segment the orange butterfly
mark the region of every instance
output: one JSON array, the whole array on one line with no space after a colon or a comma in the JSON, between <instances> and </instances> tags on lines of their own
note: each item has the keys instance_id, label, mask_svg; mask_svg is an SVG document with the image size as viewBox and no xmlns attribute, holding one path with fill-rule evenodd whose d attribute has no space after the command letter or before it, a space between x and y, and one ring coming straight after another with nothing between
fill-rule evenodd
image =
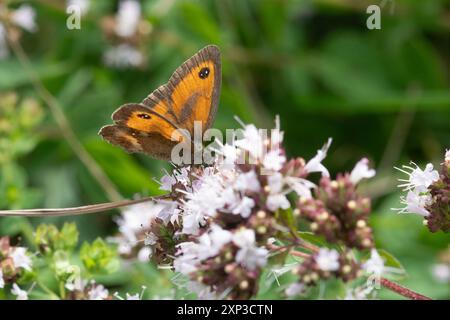
<instances>
[{"instance_id":1,"label":"orange butterfly","mask_svg":"<svg viewBox=\"0 0 450 320\"><path fill-rule=\"evenodd\" d=\"M140 103L132 103L123 105L113 113L112 119L116 124L105 126L98 133L110 143L117 145L129 152L142 152L157 159L170 160L172 148L185 137L179 136L177 140L173 138L175 130L184 129L189 131L191 138L194 134L194 121L200 121L204 130L210 128L214 120L217 110L221 84L221 66L220 51L217 46L209 45L201 50L177 68L167 83L159 87Z\"/></svg>"}]
</instances>

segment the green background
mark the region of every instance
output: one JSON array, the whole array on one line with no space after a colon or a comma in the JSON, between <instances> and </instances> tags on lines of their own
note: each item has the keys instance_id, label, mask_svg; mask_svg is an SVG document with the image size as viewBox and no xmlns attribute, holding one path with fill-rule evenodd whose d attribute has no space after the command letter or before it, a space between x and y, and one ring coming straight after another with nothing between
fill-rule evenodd
<instances>
[{"instance_id":1,"label":"green background","mask_svg":"<svg viewBox=\"0 0 450 320\"><path fill-rule=\"evenodd\" d=\"M123 103L140 101L150 92L166 81L177 66L206 44L217 44L222 50L223 79L222 92L215 127L222 129L239 127L233 116L265 128L272 128L275 115L280 115L288 155L311 158L329 136L334 140L325 164L331 172L348 171L363 156L368 157L377 170L377 176L364 185L364 192L374 197L374 212L371 218L378 245L397 257L409 273L402 283L433 298L450 298L450 286L434 281L431 270L439 252L448 246L450 237L441 233L431 235L423 226L420 216L395 214L390 208L400 206L396 179L402 175L392 168L413 160L419 164L442 162L445 149L450 147L450 1L428 0L394 1L395 8L388 3L381 11L381 30L368 30L366 9L369 4L381 4L382 1L321 0L313 1L264 0L176 1L143 1L143 16L153 28L145 43L147 66L139 70L116 70L102 64L102 55L109 45L100 26L101 17L115 13L117 1L91 1L91 9L81 22L82 30L67 30L64 1L28 1L37 11L38 33L24 33L21 41L34 69L61 106L77 137L102 168L123 196L129 198L137 193L151 195L159 193L153 179L161 176L166 163L139 155L131 155L103 141L97 134L100 127L111 122L110 114ZM1 163L0 188L0 207L5 208L61 207L108 201L104 191L77 157L61 134L48 107L40 98L14 54L0 62L0 92L14 91L21 97L33 97L42 103L44 120L28 130L18 130L4 142L0 151L13 155ZM161 273L151 266L136 264L131 270L125 268L104 280L119 289L137 291L142 283L147 286L146 296L167 294L170 290L170 272ZM82 217L48 218L46 222L76 221L84 240L114 234L116 229L112 212ZM45 219L0 218L0 234L16 235ZM398 298L395 294L382 290L381 297ZM276 297L275 289L263 297Z\"/></svg>"}]
</instances>

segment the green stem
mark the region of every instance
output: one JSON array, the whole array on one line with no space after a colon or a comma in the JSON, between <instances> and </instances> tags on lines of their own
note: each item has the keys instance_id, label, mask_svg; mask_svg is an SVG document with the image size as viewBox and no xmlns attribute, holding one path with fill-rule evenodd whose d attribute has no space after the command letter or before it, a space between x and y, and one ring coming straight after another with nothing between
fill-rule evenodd
<instances>
[{"instance_id":1,"label":"green stem","mask_svg":"<svg viewBox=\"0 0 450 320\"><path fill-rule=\"evenodd\" d=\"M65 289L65 283L61 281L59 284L59 287L61 299L65 299L66 294Z\"/></svg>"},{"instance_id":2,"label":"green stem","mask_svg":"<svg viewBox=\"0 0 450 320\"><path fill-rule=\"evenodd\" d=\"M39 281L38 280L37 284L39 287L51 297L51 299L56 300L60 300L60 297L46 286L41 282Z\"/></svg>"},{"instance_id":3,"label":"green stem","mask_svg":"<svg viewBox=\"0 0 450 320\"><path fill-rule=\"evenodd\" d=\"M34 229L32 225L28 219L24 219L26 220L23 220L21 231L22 234L29 246L36 250L38 249L34 241Z\"/></svg>"}]
</instances>

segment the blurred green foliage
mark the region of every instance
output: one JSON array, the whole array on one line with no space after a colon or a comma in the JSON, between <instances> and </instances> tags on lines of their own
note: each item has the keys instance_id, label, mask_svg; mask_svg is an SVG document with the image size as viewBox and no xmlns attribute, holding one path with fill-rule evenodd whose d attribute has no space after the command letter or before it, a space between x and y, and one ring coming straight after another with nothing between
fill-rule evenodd
<instances>
[{"instance_id":1,"label":"blurred green foliage","mask_svg":"<svg viewBox=\"0 0 450 320\"><path fill-rule=\"evenodd\" d=\"M79 233L75 224L71 223L65 223L62 227L60 232L54 225L41 224L37 227L34 236L34 240L40 251L45 254L50 254L55 251L59 250L72 251L78 243Z\"/></svg>"},{"instance_id":2,"label":"blurred green foliage","mask_svg":"<svg viewBox=\"0 0 450 320\"><path fill-rule=\"evenodd\" d=\"M399 206L393 166L409 162L441 161L445 148L450 148L450 2L445 0L409 1L395 0L395 8L382 8L382 30L367 30L366 6L383 1L319 0L219 0L143 1L143 16L151 25L151 32L145 43L147 65L142 69L117 70L103 65L102 55L108 45L100 26L101 17L115 13L117 1L91 1L91 10L82 20L82 30L67 30L64 1L31 1L37 12L39 31L35 34L23 34L21 42L32 61L33 69L58 101L79 139L126 198L136 193L155 194L159 192L154 180L168 164L139 155L130 155L104 141L96 134L100 127L111 122L110 114L123 103L140 101L151 91L166 81L177 66L203 46L212 43L221 46L223 63L223 87L215 127L222 129L238 127L233 115L262 127L272 127L275 114L280 116L289 155L310 158L329 136L335 140L325 163L331 172L350 170L362 156L370 157L378 171L378 176L366 185L366 192L375 196L373 220L378 245L396 256L408 272L405 284L418 291L436 298L450 298L450 286L436 282L430 271L439 252L448 247L449 235L426 233L419 217L394 214L389 208ZM107 201L104 191L82 164L64 139L49 110L37 103L40 99L18 60L13 55L0 61L0 92L5 92L0 97L0 208L61 207ZM152 266L137 263L131 271L120 270L104 278L104 282L125 290L147 284L147 296L162 295L170 286L169 275L158 271ZM44 219L48 223L69 220L77 223L82 241L113 234L116 229L109 214L81 217ZM109 263L92 264L92 260L103 256L108 262L111 254L100 239L81 247L81 259L88 270L112 269ZM22 233L27 241L32 239L30 223L38 225L43 219L2 219L0 223L0 234L18 235ZM36 235L52 243L60 234L50 228L41 227ZM397 298L394 294L382 291L382 297Z\"/></svg>"},{"instance_id":3,"label":"blurred green foliage","mask_svg":"<svg viewBox=\"0 0 450 320\"><path fill-rule=\"evenodd\" d=\"M119 262L117 258L117 251L113 248L109 247L102 239L98 238L91 244L86 242L81 246L80 251L80 257L84 265L89 272L96 273L111 273L117 270L119 266Z\"/></svg>"}]
</instances>

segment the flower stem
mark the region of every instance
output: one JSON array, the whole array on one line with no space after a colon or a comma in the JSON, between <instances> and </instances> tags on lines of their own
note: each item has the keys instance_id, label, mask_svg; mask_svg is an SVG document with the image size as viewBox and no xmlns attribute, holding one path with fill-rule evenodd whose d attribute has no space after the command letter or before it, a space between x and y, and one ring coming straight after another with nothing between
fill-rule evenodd
<instances>
[{"instance_id":1,"label":"flower stem","mask_svg":"<svg viewBox=\"0 0 450 320\"><path fill-rule=\"evenodd\" d=\"M65 284L62 280L59 284L59 288L61 299L65 299Z\"/></svg>"},{"instance_id":2,"label":"flower stem","mask_svg":"<svg viewBox=\"0 0 450 320\"><path fill-rule=\"evenodd\" d=\"M271 244L267 244L267 246L266 247L273 252L279 252L281 253L291 249L290 246L278 246ZM310 256L309 254L297 251L295 251L291 250L290 253L291 254L299 257L306 258Z\"/></svg>"},{"instance_id":3,"label":"flower stem","mask_svg":"<svg viewBox=\"0 0 450 320\"><path fill-rule=\"evenodd\" d=\"M40 281L38 281L37 284L43 291L47 293L52 300L60 300L60 297Z\"/></svg>"},{"instance_id":4,"label":"flower stem","mask_svg":"<svg viewBox=\"0 0 450 320\"><path fill-rule=\"evenodd\" d=\"M381 278L380 282L383 287L394 292L398 293L398 294L410 299L415 300L432 300L432 299L426 296L420 294L400 285L387 279L383 278Z\"/></svg>"},{"instance_id":5,"label":"flower stem","mask_svg":"<svg viewBox=\"0 0 450 320\"><path fill-rule=\"evenodd\" d=\"M380 282L383 287L398 294L410 299L415 300L433 300L428 297L413 291L396 283L384 278L381 278ZM304 258L310 256L307 254L299 251L291 250L289 253L294 256ZM268 249L275 251L282 250L283 252L287 248L274 245L268 245Z\"/></svg>"}]
</instances>

